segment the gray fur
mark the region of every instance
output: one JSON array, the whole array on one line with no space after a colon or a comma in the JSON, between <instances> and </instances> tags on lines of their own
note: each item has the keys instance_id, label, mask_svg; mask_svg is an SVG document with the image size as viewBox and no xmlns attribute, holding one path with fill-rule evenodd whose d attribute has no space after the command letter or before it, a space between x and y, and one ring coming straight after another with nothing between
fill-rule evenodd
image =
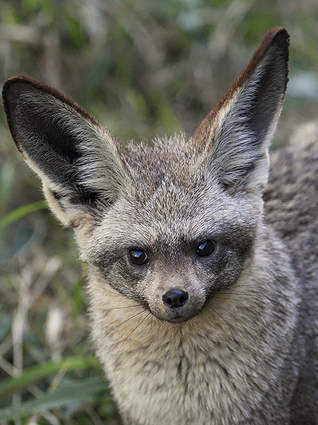
<instances>
[{"instance_id":1,"label":"gray fur","mask_svg":"<svg viewBox=\"0 0 318 425\"><path fill-rule=\"evenodd\" d=\"M169 139L154 140L151 146L131 144L127 149L121 148L113 136L79 107L53 90L25 77L8 80L4 87L4 103L14 140L27 161L43 180L46 197L55 213L63 223L73 226L82 258L89 266L88 288L93 337L97 352L113 391L113 395L125 425L283 425L318 424L317 340L318 218L318 145L301 142L302 148L290 147L272 156L271 172L268 184L268 146L281 111L287 80L288 36L285 29L275 29L267 35L246 69L227 94L203 122L189 142L183 134ZM171 290L188 294L188 299L173 307L164 302L164 296ZM133 264L130 256L131 250L143 251L148 257L144 264ZM26 105L30 97L39 117L33 128ZM38 126L40 119L45 126L48 115L53 117L47 126L52 137L44 137ZM202 257L198 248L206 241L212 241L212 252ZM65 142L59 144L56 134ZM65 173L54 174L54 168Z\"/></svg>"}]
</instances>

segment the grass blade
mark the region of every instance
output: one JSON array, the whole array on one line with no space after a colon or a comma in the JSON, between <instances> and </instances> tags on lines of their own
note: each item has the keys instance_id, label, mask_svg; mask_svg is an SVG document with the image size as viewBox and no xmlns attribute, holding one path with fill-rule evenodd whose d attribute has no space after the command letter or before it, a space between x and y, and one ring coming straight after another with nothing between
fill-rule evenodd
<instances>
[{"instance_id":1,"label":"grass blade","mask_svg":"<svg viewBox=\"0 0 318 425\"><path fill-rule=\"evenodd\" d=\"M13 222L18 220L31 213L37 211L41 209L47 209L48 207L46 201L42 200L43 201L38 201L30 204L21 206L10 212L6 215L0 219L0 231L4 229L6 227Z\"/></svg>"},{"instance_id":2,"label":"grass blade","mask_svg":"<svg viewBox=\"0 0 318 425\"><path fill-rule=\"evenodd\" d=\"M63 368L67 369L67 371L71 371L81 369L97 368L99 365L98 361L95 357L91 356L87 358L79 357L72 357L66 358L59 362L50 362L33 367L25 370L21 376L16 378L8 378L0 384L0 401L18 391L21 391L40 380L49 376L58 373Z\"/></svg>"},{"instance_id":3,"label":"grass blade","mask_svg":"<svg viewBox=\"0 0 318 425\"><path fill-rule=\"evenodd\" d=\"M63 382L53 393L47 393L38 399L22 403L19 407L0 409L0 418L5 421L13 420L45 410L57 408L71 405L73 403L77 404L92 398L99 392L106 391L108 387L105 381L103 381L98 378L87 378L80 381L73 381Z\"/></svg>"}]
</instances>

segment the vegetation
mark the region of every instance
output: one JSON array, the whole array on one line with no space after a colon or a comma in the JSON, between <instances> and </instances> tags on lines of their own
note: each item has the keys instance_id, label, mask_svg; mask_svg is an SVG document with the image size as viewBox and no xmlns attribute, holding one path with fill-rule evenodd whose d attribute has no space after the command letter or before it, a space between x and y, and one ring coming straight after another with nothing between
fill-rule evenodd
<instances>
[{"instance_id":1,"label":"vegetation","mask_svg":"<svg viewBox=\"0 0 318 425\"><path fill-rule=\"evenodd\" d=\"M291 55L289 91L275 145L285 143L296 124L318 117L318 4L316 0L70 0L0 0L0 82L9 76L24 73L60 89L78 102L105 124L124 143L130 139L149 139L154 135L172 134L182 130L190 134L239 74L267 30L277 25L286 26L291 35ZM85 268L77 260L77 253L70 229L62 229L49 212L39 190L39 183L24 164L11 139L2 113L0 123L0 424L116 424L116 413L89 338L85 286Z\"/></svg>"}]
</instances>

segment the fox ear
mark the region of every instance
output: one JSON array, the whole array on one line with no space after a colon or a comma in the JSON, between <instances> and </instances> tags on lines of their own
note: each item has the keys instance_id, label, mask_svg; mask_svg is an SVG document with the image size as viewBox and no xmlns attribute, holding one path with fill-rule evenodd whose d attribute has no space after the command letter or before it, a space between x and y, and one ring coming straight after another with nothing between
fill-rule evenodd
<instances>
[{"instance_id":1,"label":"fox ear","mask_svg":"<svg viewBox=\"0 0 318 425\"><path fill-rule=\"evenodd\" d=\"M114 137L97 123L87 112L55 90L28 77L22 76L12 78L6 81L3 88L3 99L9 127L13 138L19 150L29 165L42 179L44 191L51 208L62 222L66 225L77 226L84 217L95 217L113 203L121 192L128 191L131 186L131 180L129 174L120 158L119 145Z\"/></svg>"},{"instance_id":2,"label":"fox ear","mask_svg":"<svg viewBox=\"0 0 318 425\"><path fill-rule=\"evenodd\" d=\"M268 173L268 148L274 132L282 108L288 77L288 58L289 36L285 28L276 28L267 33L262 43L253 56L242 74L223 98L203 121L192 138L200 153L199 158L217 178L220 184L231 194L239 190L252 191L260 194L267 181Z\"/></svg>"}]
</instances>

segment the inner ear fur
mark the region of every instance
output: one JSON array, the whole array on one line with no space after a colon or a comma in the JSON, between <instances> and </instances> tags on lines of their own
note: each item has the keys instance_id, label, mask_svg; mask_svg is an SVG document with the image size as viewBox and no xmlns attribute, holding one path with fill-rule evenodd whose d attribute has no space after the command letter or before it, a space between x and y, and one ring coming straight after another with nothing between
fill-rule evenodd
<instances>
[{"instance_id":1,"label":"inner ear fur","mask_svg":"<svg viewBox=\"0 0 318 425\"><path fill-rule=\"evenodd\" d=\"M25 76L18 76L6 81L3 88L3 102L10 130L17 147L29 165L42 179L48 201L52 209L64 224L68 224L84 213L96 216L99 211L112 204L116 199L120 191L125 191L130 185L130 178L120 157L120 145L107 129L102 127L92 116L79 106L53 88L39 83L33 79Z\"/></svg>"}]
</instances>

